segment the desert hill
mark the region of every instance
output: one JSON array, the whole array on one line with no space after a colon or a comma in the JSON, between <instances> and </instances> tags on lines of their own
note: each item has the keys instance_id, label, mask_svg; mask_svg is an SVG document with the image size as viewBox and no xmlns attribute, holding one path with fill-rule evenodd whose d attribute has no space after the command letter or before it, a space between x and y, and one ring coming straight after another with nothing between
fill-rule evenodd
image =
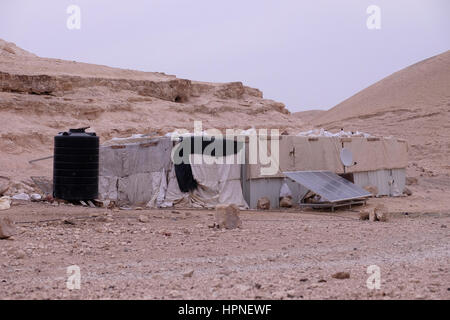
<instances>
[{"instance_id":1,"label":"desert hill","mask_svg":"<svg viewBox=\"0 0 450 320\"><path fill-rule=\"evenodd\" d=\"M181 128L192 130L194 120L202 120L204 128L277 128L293 134L314 127L330 130L357 130L384 136L391 135L409 140L411 165L408 169L409 176L422 176L424 181L431 178L433 186L443 189L450 187L450 51L415 64L395 73L360 92L327 111L313 110L290 114L283 103L265 99L261 91L245 86L241 82L223 83L198 82L156 72L143 72L57 59L42 58L0 39L0 176L8 177L23 187L23 183L31 184L29 176L51 176L52 160L47 160L29 165L28 160L53 155L53 135L70 128L90 126L104 141L113 137L122 137L137 133L153 135L160 135Z\"/></svg>"},{"instance_id":2,"label":"desert hill","mask_svg":"<svg viewBox=\"0 0 450 320\"><path fill-rule=\"evenodd\" d=\"M417 63L399 71L385 78L344 101L326 112L319 115L311 120L312 125L331 130L338 130L343 127L347 130L358 130L386 136L391 135L408 140L410 146L411 174L426 176L437 176L441 174L445 174L442 178L442 184L450 188L450 123L450 50L441 54Z\"/></svg>"},{"instance_id":3,"label":"desert hill","mask_svg":"<svg viewBox=\"0 0 450 320\"><path fill-rule=\"evenodd\" d=\"M39 162L32 165L27 164L29 160L52 154L53 135L71 128L88 126L100 136L102 141L115 137L122 137L137 133L146 134L164 134L179 128L193 130L193 120L202 120L204 128L216 128L221 129L232 128L247 129L253 126L266 128L295 129L301 127L302 121L291 117L289 112L282 103L265 99L261 91L245 86L240 82L224 83L212 83L193 81L162 73L119 69L105 66L39 57L22 49L11 43L0 40L0 151L0 176L24 179L32 175L51 175L51 160Z\"/></svg>"}]
</instances>

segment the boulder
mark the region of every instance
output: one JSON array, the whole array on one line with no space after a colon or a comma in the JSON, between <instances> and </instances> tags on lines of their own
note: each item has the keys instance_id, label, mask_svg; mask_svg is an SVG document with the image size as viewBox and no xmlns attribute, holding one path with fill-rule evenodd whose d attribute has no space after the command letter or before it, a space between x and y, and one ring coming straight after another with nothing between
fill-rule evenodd
<instances>
[{"instance_id":1,"label":"boulder","mask_svg":"<svg viewBox=\"0 0 450 320\"><path fill-rule=\"evenodd\" d=\"M370 210L361 210L359 213L359 219L362 220L369 220L370 216Z\"/></svg>"},{"instance_id":2,"label":"boulder","mask_svg":"<svg viewBox=\"0 0 450 320\"><path fill-rule=\"evenodd\" d=\"M412 194L412 192L409 188L405 187L403 193L404 194L408 196L411 196Z\"/></svg>"},{"instance_id":3,"label":"boulder","mask_svg":"<svg viewBox=\"0 0 450 320\"><path fill-rule=\"evenodd\" d=\"M149 220L148 216L142 215L140 215L138 219L140 221L138 222L144 223L148 223L149 221Z\"/></svg>"},{"instance_id":4,"label":"boulder","mask_svg":"<svg viewBox=\"0 0 450 320\"><path fill-rule=\"evenodd\" d=\"M16 227L15 227L13 222L10 218L6 217L2 218L0 218L0 239L5 239L9 238L17 233Z\"/></svg>"},{"instance_id":5,"label":"boulder","mask_svg":"<svg viewBox=\"0 0 450 320\"><path fill-rule=\"evenodd\" d=\"M11 200L10 197L6 196L0 198L0 210L5 210L9 209L11 204Z\"/></svg>"},{"instance_id":6,"label":"boulder","mask_svg":"<svg viewBox=\"0 0 450 320\"><path fill-rule=\"evenodd\" d=\"M415 177L406 177L406 185L414 185L418 184L418 179Z\"/></svg>"},{"instance_id":7,"label":"boulder","mask_svg":"<svg viewBox=\"0 0 450 320\"><path fill-rule=\"evenodd\" d=\"M332 278L343 280L344 279L349 279L350 277L350 273L348 272L338 272L334 274L333 273Z\"/></svg>"},{"instance_id":8,"label":"boulder","mask_svg":"<svg viewBox=\"0 0 450 320\"><path fill-rule=\"evenodd\" d=\"M374 212L376 216L376 221L386 222L388 220L388 216L389 214L386 207L382 204L375 207Z\"/></svg>"},{"instance_id":9,"label":"boulder","mask_svg":"<svg viewBox=\"0 0 450 320\"><path fill-rule=\"evenodd\" d=\"M10 186L10 182L8 178L0 176L0 196L6 193L8 190Z\"/></svg>"},{"instance_id":10,"label":"boulder","mask_svg":"<svg viewBox=\"0 0 450 320\"><path fill-rule=\"evenodd\" d=\"M291 208L293 205L292 198L288 196L289 197L282 197L282 199L280 201L280 207L285 208Z\"/></svg>"},{"instance_id":11,"label":"boulder","mask_svg":"<svg viewBox=\"0 0 450 320\"><path fill-rule=\"evenodd\" d=\"M271 207L269 198L265 197L263 197L259 199L257 203L257 209L262 210L269 210Z\"/></svg>"},{"instance_id":12,"label":"boulder","mask_svg":"<svg viewBox=\"0 0 450 320\"><path fill-rule=\"evenodd\" d=\"M215 215L215 224L217 228L233 229L241 227L242 223L239 214L240 210L237 205L233 204L228 205L217 205Z\"/></svg>"},{"instance_id":13,"label":"boulder","mask_svg":"<svg viewBox=\"0 0 450 320\"><path fill-rule=\"evenodd\" d=\"M377 187L376 186L368 185L369 186L365 186L364 188L367 192L371 193L373 197L376 197L377 196L379 192Z\"/></svg>"}]
</instances>

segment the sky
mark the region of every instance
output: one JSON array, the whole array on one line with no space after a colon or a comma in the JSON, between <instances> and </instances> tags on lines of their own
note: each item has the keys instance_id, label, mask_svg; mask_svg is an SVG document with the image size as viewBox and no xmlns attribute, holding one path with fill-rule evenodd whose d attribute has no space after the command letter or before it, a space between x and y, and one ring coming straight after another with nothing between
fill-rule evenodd
<instances>
[{"instance_id":1,"label":"sky","mask_svg":"<svg viewBox=\"0 0 450 320\"><path fill-rule=\"evenodd\" d=\"M264 97L285 103L291 112L315 109L328 109L381 79L407 66L450 49L450 0L317 0L313 1L287 0L129 0L125 1L93 0L0 0L0 37L40 56L78 61L146 71L163 72L187 79L212 82L240 81L263 91ZM68 29L67 21L73 14L66 11L71 4L80 8L80 28ZM379 16L374 16L375 12L366 10L373 5L379 7ZM366 20L379 27L369 29Z\"/></svg>"}]
</instances>

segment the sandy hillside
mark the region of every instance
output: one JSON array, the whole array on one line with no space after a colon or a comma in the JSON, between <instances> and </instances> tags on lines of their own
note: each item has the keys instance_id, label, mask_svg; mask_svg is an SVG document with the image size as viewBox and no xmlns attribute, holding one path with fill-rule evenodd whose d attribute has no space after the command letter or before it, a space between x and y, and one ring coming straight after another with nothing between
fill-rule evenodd
<instances>
[{"instance_id":1,"label":"sandy hillside","mask_svg":"<svg viewBox=\"0 0 450 320\"><path fill-rule=\"evenodd\" d=\"M90 126L104 141L115 136L122 137L137 133L164 134L178 128L193 130L193 120L202 120L205 128L233 128L246 129L252 127L291 129L294 131L304 123L299 119L291 117L288 111L282 103L264 99L261 91L244 86L241 82L225 83L209 83L180 79L175 76L158 73L119 69L110 67L55 59L42 58L19 48L13 44L0 40L0 148L0 176L6 176L18 180L25 180L32 175L51 175L51 160L29 165L28 160L52 155L53 136L59 132L72 128Z\"/></svg>"},{"instance_id":2,"label":"sandy hillside","mask_svg":"<svg viewBox=\"0 0 450 320\"><path fill-rule=\"evenodd\" d=\"M425 179L432 177L436 181L441 180L441 187L450 188L450 50L410 66L387 77L344 101L328 111L319 115L312 120L313 125L336 131L342 127L346 130L359 130L387 136L391 135L407 139L410 145L410 156L411 162L409 174L421 176Z\"/></svg>"},{"instance_id":3,"label":"sandy hillside","mask_svg":"<svg viewBox=\"0 0 450 320\"><path fill-rule=\"evenodd\" d=\"M303 122L307 124L308 124L314 119L326 112L325 110L306 110L308 111L303 111L292 113L292 116L295 118L299 119Z\"/></svg>"}]
</instances>

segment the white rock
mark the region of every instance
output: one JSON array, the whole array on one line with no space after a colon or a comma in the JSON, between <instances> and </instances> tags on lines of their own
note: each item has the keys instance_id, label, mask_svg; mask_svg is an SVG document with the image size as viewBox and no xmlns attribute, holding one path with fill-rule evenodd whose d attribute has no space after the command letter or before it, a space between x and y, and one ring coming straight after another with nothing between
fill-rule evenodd
<instances>
[{"instance_id":1,"label":"white rock","mask_svg":"<svg viewBox=\"0 0 450 320\"><path fill-rule=\"evenodd\" d=\"M12 197L12 199L17 200L21 200L28 201L30 200L30 196L28 194L24 193L20 193L15 195Z\"/></svg>"},{"instance_id":2,"label":"white rock","mask_svg":"<svg viewBox=\"0 0 450 320\"><path fill-rule=\"evenodd\" d=\"M6 210L10 208L11 201L10 197L6 196L0 198L0 210Z\"/></svg>"},{"instance_id":3,"label":"white rock","mask_svg":"<svg viewBox=\"0 0 450 320\"><path fill-rule=\"evenodd\" d=\"M39 201L43 198L42 197L40 194L34 193L30 195L32 201Z\"/></svg>"}]
</instances>

